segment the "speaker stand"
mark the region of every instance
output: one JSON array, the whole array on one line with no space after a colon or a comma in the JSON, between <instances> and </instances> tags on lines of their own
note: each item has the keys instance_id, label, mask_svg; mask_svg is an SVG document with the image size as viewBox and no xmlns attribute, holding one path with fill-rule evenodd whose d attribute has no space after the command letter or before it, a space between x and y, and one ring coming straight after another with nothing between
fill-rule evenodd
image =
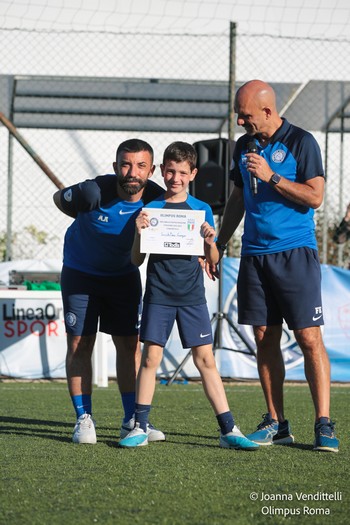
<instances>
[{"instance_id":1,"label":"speaker stand","mask_svg":"<svg viewBox=\"0 0 350 525\"><path fill-rule=\"evenodd\" d=\"M223 312L222 298L223 286L223 263L224 259L222 259L219 265L219 287L218 308L218 312L215 312L211 320L211 326L216 322L215 330L213 340L213 352L215 356L216 350L225 350L256 356L256 351L232 320L228 317L227 313ZM246 350L243 350L232 348L222 346L222 324L225 320L236 334L246 346ZM190 349L182 361L178 366L166 384L168 387L172 384L187 362L192 354L192 349Z\"/></svg>"}]
</instances>

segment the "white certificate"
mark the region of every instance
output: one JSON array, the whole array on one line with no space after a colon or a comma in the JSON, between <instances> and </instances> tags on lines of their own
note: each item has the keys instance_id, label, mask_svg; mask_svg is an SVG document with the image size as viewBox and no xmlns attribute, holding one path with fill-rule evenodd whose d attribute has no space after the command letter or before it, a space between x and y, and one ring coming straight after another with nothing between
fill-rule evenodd
<instances>
[{"instance_id":1,"label":"white certificate","mask_svg":"<svg viewBox=\"0 0 350 525\"><path fill-rule=\"evenodd\" d=\"M142 209L147 212L150 220L150 226L141 230L141 253L175 254L182 255L204 255L204 240L200 233L200 228L205 220L205 210L195 210L163 208L159 209L147 208Z\"/></svg>"}]
</instances>

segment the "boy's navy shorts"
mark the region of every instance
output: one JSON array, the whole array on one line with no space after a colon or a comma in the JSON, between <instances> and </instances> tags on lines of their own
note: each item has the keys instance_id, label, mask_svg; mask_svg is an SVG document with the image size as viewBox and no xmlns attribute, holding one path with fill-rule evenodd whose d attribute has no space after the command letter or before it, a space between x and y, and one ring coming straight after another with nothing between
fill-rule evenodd
<instances>
[{"instance_id":1,"label":"boy's navy shorts","mask_svg":"<svg viewBox=\"0 0 350 525\"><path fill-rule=\"evenodd\" d=\"M302 247L278 253L255 256L245 256L241 258L237 286L238 310L238 323L255 326L266 326L280 324L285 320L288 326L292 330L315 326L324 325L321 294L321 269L317 251L307 247Z\"/></svg>"},{"instance_id":2,"label":"boy's navy shorts","mask_svg":"<svg viewBox=\"0 0 350 525\"><path fill-rule=\"evenodd\" d=\"M142 314L140 337L141 342L148 341L164 347L171 333L175 320L176 320L181 342L184 348L189 348L213 343L212 330L207 304L192 306L167 306L155 304L144 303Z\"/></svg>"},{"instance_id":3,"label":"boy's navy shorts","mask_svg":"<svg viewBox=\"0 0 350 525\"><path fill-rule=\"evenodd\" d=\"M142 288L139 270L126 275L115 277L104 277L88 274L63 266L61 277L61 286L66 332L73 336L90 335L97 333L97 329L102 332L117 336L130 336L139 334Z\"/></svg>"}]
</instances>

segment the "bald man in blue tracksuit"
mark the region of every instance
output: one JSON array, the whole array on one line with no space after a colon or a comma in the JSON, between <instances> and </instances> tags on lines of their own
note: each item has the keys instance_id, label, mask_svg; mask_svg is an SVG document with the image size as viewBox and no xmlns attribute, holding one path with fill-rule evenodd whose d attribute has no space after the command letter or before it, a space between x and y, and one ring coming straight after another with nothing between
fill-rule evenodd
<instances>
[{"instance_id":1,"label":"bald man in blue tracksuit","mask_svg":"<svg viewBox=\"0 0 350 525\"><path fill-rule=\"evenodd\" d=\"M314 210L322 204L325 180L319 146L311 134L280 117L277 111L275 94L271 86L258 79L245 83L237 92L234 105L238 124L247 132L237 141L233 157L231 176L234 186L226 207L218 240L219 245L225 246L245 214L240 267L237 286L239 323L253 326L257 350L257 365L267 407L263 420L248 438L262 445L293 443L294 439L288 420L284 418L283 389L285 371L280 345L283 319L293 331L304 356L305 370L315 409L315 431L314 451L338 452L338 442L330 416L330 363L322 338L323 315L321 293L321 271L318 257L313 216ZM258 188L254 192L254 182Z\"/></svg>"}]
</instances>

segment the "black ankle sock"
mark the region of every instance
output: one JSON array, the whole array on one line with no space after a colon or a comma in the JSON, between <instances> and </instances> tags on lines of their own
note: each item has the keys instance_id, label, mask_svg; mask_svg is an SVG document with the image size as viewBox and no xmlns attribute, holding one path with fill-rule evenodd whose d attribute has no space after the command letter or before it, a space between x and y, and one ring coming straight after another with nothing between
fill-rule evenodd
<instances>
[{"instance_id":1,"label":"black ankle sock","mask_svg":"<svg viewBox=\"0 0 350 525\"><path fill-rule=\"evenodd\" d=\"M135 403L135 422L139 424L141 429L145 432L147 431L147 426L151 405L142 405L144 404Z\"/></svg>"},{"instance_id":2,"label":"black ankle sock","mask_svg":"<svg viewBox=\"0 0 350 525\"><path fill-rule=\"evenodd\" d=\"M231 411L230 411L223 413L216 416L222 434L224 435L232 431L233 428L235 424L234 421Z\"/></svg>"}]
</instances>

